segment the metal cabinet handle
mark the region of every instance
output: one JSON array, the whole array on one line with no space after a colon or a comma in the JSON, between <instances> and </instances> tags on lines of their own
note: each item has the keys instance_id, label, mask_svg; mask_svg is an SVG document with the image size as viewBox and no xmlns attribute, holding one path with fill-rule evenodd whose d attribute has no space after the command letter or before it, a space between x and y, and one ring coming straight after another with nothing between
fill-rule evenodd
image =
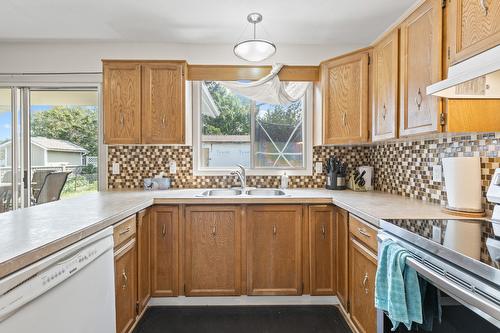
<instances>
[{"instance_id":1,"label":"metal cabinet handle","mask_svg":"<svg viewBox=\"0 0 500 333\"><path fill-rule=\"evenodd\" d=\"M217 231L217 226L214 224L213 228L212 226L212 231L211 233L212 237L216 237Z\"/></svg>"},{"instance_id":2,"label":"metal cabinet handle","mask_svg":"<svg viewBox=\"0 0 500 333\"><path fill-rule=\"evenodd\" d=\"M119 233L120 237L121 236L128 233L128 231L129 233L131 229L130 226L128 227L124 230L120 232Z\"/></svg>"},{"instance_id":3,"label":"metal cabinet handle","mask_svg":"<svg viewBox=\"0 0 500 333\"><path fill-rule=\"evenodd\" d=\"M415 102L419 111L420 111L422 105L423 97L421 91L421 90L419 87L417 94L417 96L415 98Z\"/></svg>"},{"instance_id":4,"label":"metal cabinet handle","mask_svg":"<svg viewBox=\"0 0 500 333\"><path fill-rule=\"evenodd\" d=\"M166 234L166 226L167 225L163 224L162 229L162 237L165 238Z\"/></svg>"},{"instance_id":5,"label":"metal cabinet handle","mask_svg":"<svg viewBox=\"0 0 500 333\"><path fill-rule=\"evenodd\" d=\"M488 15L489 7L487 0L479 0L480 5L482 8L484 12L485 17L486 16Z\"/></svg>"},{"instance_id":6,"label":"metal cabinet handle","mask_svg":"<svg viewBox=\"0 0 500 333\"><path fill-rule=\"evenodd\" d=\"M126 269L124 267L122 274L123 281L122 288L124 291L127 287L128 283L128 278L126 273Z\"/></svg>"},{"instance_id":7,"label":"metal cabinet handle","mask_svg":"<svg viewBox=\"0 0 500 333\"><path fill-rule=\"evenodd\" d=\"M358 228L358 232L364 236L368 237L369 238L372 236L363 228Z\"/></svg>"},{"instance_id":8,"label":"metal cabinet handle","mask_svg":"<svg viewBox=\"0 0 500 333\"><path fill-rule=\"evenodd\" d=\"M367 281L368 283L368 273L365 273L362 283L365 291L365 294L368 294Z\"/></svg>"},{"instance_id":9,"label":"metal cabinet handle","mask_svg":"<svg viewBox=\"0 0 500 333\"><path fill-rule=\"evenodd\" d=\"M122 127L124 127L124 115L122 111L120 111L120 116L119 120L121 128Z\"/></svg>"},{"instance_id":10,"label":"metal cabinet handle","mask_svg":"<svg viewBox=\"0 0 500 333\"><path fill-rule=\"evenodd\" d=\"M384 121L386 118L387 112L387 108L385 104L384 103L383 108L382 117Z\"/></svg>"},{"instance_id":11,"label":"metal cabinet handle","mask_svg":"<svg viewBox=\"0 0 500 333\"><path fill-rule=\"evenodd\" d=\"M322 224L321 229L322 238L325 239L326 239L326 225L324 224Z\"/></svg>"},{"instance_id":12,"label":"metal cabinet handle","mask_svg":"<svg viewBox=\"0 0 500 333\"><path fill-rule=\"evenodd\" d=\"M342 115L342 122L345 128L347 126L346 121L346 112L343 112Z\"/></svg>"},{"instance_id":13,"label":"metal cabinet handle","mask_svg":"<svg viewBox=\"0 0 500 333\"><path fill-rule=\"evenodd\" d=\"M273 233L273 239L275 239L277 234L277 227L274 223L272 231Z\"/></svg>"},{"instance_id":14,"label":"metal cabinet handle","mask_svg":"<svg viewBox=\"0 0 500 333\"><path fill-rule=\"evenodd\" d=\"M166 123L166 119L164 114L162 117L161 123L162 121L162 127L165 128Z\"/></svg>"}]
</instances>

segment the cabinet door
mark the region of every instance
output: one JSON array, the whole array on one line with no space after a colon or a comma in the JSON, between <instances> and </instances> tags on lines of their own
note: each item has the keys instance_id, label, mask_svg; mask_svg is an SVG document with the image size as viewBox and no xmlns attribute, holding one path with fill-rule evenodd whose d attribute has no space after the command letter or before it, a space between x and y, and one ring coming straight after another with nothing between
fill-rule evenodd
<instances>
[{"instance_id":1,"label":"cabinet door","mask_svg":"<svg viewBox=\"0 0 500 333\"><path fill-rule=\"evenodd\" d=\"M449 26L448 30L449 36L449 44L450 60L452 64L459 62L500 44L500 1L496 0L454 0L450 2L449 15Z\"/></svg>"},{"instance_id":2,"label":"cabinet door","mask_svg":"<svg viewBox=\"0 0 500 333\"><path fill-rule=\"evenodd\" d=\"M168 63L143 64L142 96L143 106L142 133L143 143L150 144L183 144L185 141L184 135L185 130L184 126L185 110L185 89L184 68L185 64L176 62Z\"/></svg>"},{"instance_id":3,"label":"cabinet door","mask_svg":"<svg viewBox=\"0 0 500 333\"><path fill-rule=\"evenodd\" d=\"M375 46L373 53L374 64L373 67L373 97L372 128L372 141L391 139L397 137L398 101L398 91L399 49L399 29L395 29L391 34Z\"/></svg>"},{"instance_id":4,"label":"cabinet door","mask_svg":"<svg viewBox=\"0 0 500 333\"><path fill-rule=\"evenodd\" d=\"M136 267L136 246L135 239L132 240L115 252L115 282L116 314L116 333L127 333L133 325L137 314L136 313L136 276L137 272Z\"/></svg>"},{"instance_id":5,"label":"cabinet door","mask_svg":"<svg viewBox=\"0 0 500 333\"><path fill-rule=\"evenodd\" d=\"M350 314L353 322L361 333L376 333L376 309L374 303L375 291L375 277L377 266L377 256L353 238L351 238L350 243L350 304Z\"/></svg>"},{"instance_id":6,"label":"cabinet door","mask_svg":"<svg viewBox=\"0 0 500 333\"><path fill-rule=\"evenodd\" d=\"M103 95L104 117L104 143L109 144L141 144L141 64L124 62L105 62L103 66Z\"/></svg>"},{"instance_id":7,"label":"cabinet door","mask_svg":"<svg viewBox=\"0 0 500 333\"><path fill-rule=\"evenodd\" d=\"M439 131L441 127L439 120L441 109L440 101L438 97L426 95L426 87L440 80L441 76L442 9L440 0L427 0L401 24L400 67L400 135L404 136Z\"/></svg>"},{"instance_id":8,"label":"cabinet door","mask_svg":"<svg viewBox=\"0 0 500 333\"><path fill-rule=\"evenodd\" d=\"M152 274L151 278L152 288L152 296L178 296L178 237L179 215L178 206L155 206L152 210L152 216L151 239L152 245L151 249L152 261Z\"/></svg>"},{"instance_id":9,"label":"cabinet door","mask_svg":"<svg viewBox=\"0 0 500 333\"><path fill-rule=\"evenodd\" d=\"M337 230L336 252L337 264L337 296L344 309L349 310L347 305L348 301L349 274L348 267L349 235L348 216L348 212L340 208L336 207L335 210L335 215Z\"/></svg>"},{"instance_id":10,"label":"cabinet door","mask_svg":"<svg viewBox=\"0 0 500 333\"><path fill-rule=\"evenodd\" d=\"M232 295L241 295L241 214L239 206L219 206L205 205L187 207L185 211L185 259L184 263L185 271L185 292L187 296Z\"/></svg>"},{"instance_id":11,"label":"cabinet door","mask_svg":"<svg viewBox=\"0 0 500 333\"><path fill-rule=\"evenodd\" d=\"M368 142L368 59L369 56L367 52L361 52L340 58L334 59L322 64L323 113L324 121L323 127L324 139L324 144L352 143Z\"/></svg>"},{"instance_id":12,"label":"cabinet door","mask_svg":"<svg viewBox=\"0 0 500 333\"><path fill-rule=\"evenodd\" d=\"M309 212L310 234L310 247L311 269L310 273L311 279L311 295L334 295L336 291L336 234L336 224L333 207L328 205L322 206L309 206Z\"/></svg>"},{"instance_id":13,"label":"cabinet door","mask_svg":"<svg viewBox=\"0 0 500 333\"><path fill-rule=\"evenodd\" d=\"M137 226L138 272L138 314L142 313L144 309L145 309L150 298L151 285L150 284L151 267L150 252L150 218L151 216L149 208L138 213Z\"/></svg>"},{"instance_id":14,"label":"cabinet door","mask_svg":"<svg viewBox=\"0 0 500 333\"><path fill-rule=\"evenodd\" d=\"M247 207L247 282L249 295L298 295L302 292L301 247L302 207L298 205L258 205Z\"/></svg>"}]
</instances>

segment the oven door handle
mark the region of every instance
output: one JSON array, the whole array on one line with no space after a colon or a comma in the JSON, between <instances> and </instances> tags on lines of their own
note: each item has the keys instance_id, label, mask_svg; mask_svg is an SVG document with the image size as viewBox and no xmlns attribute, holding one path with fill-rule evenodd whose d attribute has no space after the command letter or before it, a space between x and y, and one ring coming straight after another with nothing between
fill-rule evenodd
<instances>
[{"instance_id":1,"label":"oven door handle","mask_svg":"<svg viewBox=\"0 0 500 333\"><path fill-rule=\"evenodd\" d=\"M438 288L451 296L464 305L470 308L475 312L480 311L486 319L498 327L500 327L500 307L496 306L492 303L488 302L471 290L452 282L443 275L436 272L416 259L409 256L406 260L407 265L413 268L420 275L424 277ZM377 236L379 243L387 239L391 239L399 244L400 244L397 240L382 232L379 232Z\"/></svg>"}]
</instances>

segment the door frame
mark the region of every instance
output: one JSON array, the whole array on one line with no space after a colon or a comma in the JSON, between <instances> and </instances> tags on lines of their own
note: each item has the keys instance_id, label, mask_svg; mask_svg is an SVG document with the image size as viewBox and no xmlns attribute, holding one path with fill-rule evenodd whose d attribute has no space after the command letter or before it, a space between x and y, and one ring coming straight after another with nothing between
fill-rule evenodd
<instances>
[{"instance_id":1,"label":"door frame","mask_svg":"<svg viewBox=\"0 0 500 333\"><path fill-rule=\"evenodd\" d=\"M8 74L0 73L0 88L4 88L11 89L12 135L12 155L11 159L12 163L12 184L22 184L22 191L24 191L23 200L18 202L19 195L17 186L13 186L13 209L28 207L32 204L28 194L31 190L31 181L30 177L26 177L28 181L24 184L24 173L28 171L31 167L30 158L31 153L29 141L30 137L30 91L40 90L95 89L97 93L98 131L98 192L107 189L107 169L106 171L107 148L104 144L103 139L103 127L101 126L103 119L102 86L102 73L94 72L96 73L50 73L40 74L36 73L30 74ZM14 154L15 150L21 144L22 150L21 154ZM18 139L16 135L19 130L21 134ZM22 172L18 172L18 167L22 167ZM18 121L21 120L20 124L18 129Z\"/></svg>"}]
</instances>

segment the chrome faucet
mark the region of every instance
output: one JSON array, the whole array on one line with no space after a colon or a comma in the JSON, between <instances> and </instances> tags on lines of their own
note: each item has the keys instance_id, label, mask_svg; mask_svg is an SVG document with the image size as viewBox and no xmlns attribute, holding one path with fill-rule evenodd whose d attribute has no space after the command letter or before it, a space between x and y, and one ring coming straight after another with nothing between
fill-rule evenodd
<instances>
[{"instance_id":1,"label":"chrome faucet","mask_svg":"<svg viewBox=\"0 0 500 333\"><path fill-rule=\"evenodd\" d=\"M231 175L236 176L237 176L241 184L241 188L244 190L246 187L246 170L244 166L240 164L236 164L236 166L240 168L240 170L235 170L230 173Z\"/></svg>"}]
</instances>

